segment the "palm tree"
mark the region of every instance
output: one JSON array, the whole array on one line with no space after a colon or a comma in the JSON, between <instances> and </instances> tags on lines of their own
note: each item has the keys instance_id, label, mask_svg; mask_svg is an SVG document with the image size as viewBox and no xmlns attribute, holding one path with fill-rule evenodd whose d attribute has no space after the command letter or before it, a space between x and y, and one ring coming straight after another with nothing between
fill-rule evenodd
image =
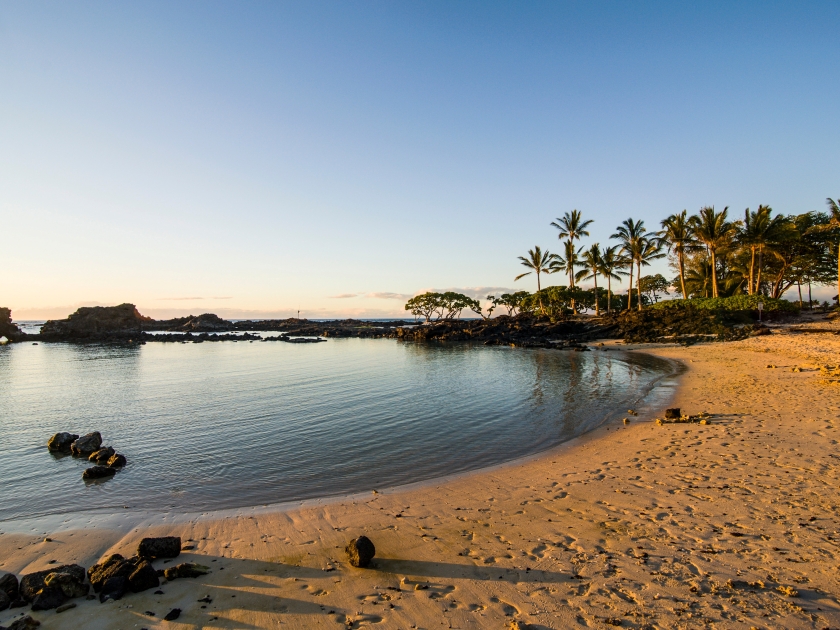
<instances>
[{"instance_id":1,"label":"palm tree","mask_svg":"<svg viewBox=\"0 0 840 630\"><path fill-rule=\"evenodd\" d=\"M597 279L600 272L602 260L602 253L599 244L595 243L590 246L590 248L583 253L580 259L584 268L575 275L577 281L593 279L594 281L595 304L596 316L600 316Z\"/></svg>"},{"instance_id":2,"label":"palm tree","mask_svg":"<svg viewBox=\"0 0 840 630\"><path fill-rule=\"evenodd\" d=\"M539 294L541 290L540 281L540 274L543 273L549 274L554 272L550 265L554 263L556 256L547 251L543 252L539 246L535 246L534 250L528 250L528 257L519 256L518 258L522 265L532 270L519 275L513 280L516 281L532 273L536 273L537 285L537 293ZM541 312L543 309L541 295L539 299Z\"/></svg>"},{"instance_id":3,"label":"palm tree","mask_svg":"<svg viewBox=\"0 0 840 630\"><path fill-rule=\"evenodd\" d=\"M644 228L644 223L642 220L634 221L631 217L622 222L622 224L616 228L616 233L609 238L619 239L622 243L620 252L630 259L630 267L627 311L631 310L632 304L633 270L633 263L636 259L636 254L641 251L640 242L646 235Z\"/></svg>"},{"instance_id":4,"label":"palm tree","mask_svg":"<svg viewBox=\"0 0 840 630\"><path fill-rule=\"evenodd\" d=\"M785 227L786 217L779 215L771 218L772 210L769 206L759 205L758 210L752 213L747 207L738 236L741 243L750 249L750 263L748 275L748 295L757 293L761 284L764 251Z\"/></svg>"},{"instance_id":5,"label":"palm tree","mask_svg":"<svg viewBox=\"0 0 840 630\"><path fill-rule=\"evenodd\" d=\"M716 256L717 249L724 247L730 243L736 231L737 224L727 220L728 214L728 206L720 212L716 212L713 206L701 208L699 213L690 219L694 233L699 241L704 244L709 255L712 273L712 297L718 297L718 290Z\"/></svg>"},{"instance_id":6,"label":"palm tree","mask_svg":"<svg viewBox=\"0 0 840 630\"><path fill-rule=\"evenodd\" d=\"M575 209L570 213L566 212L563 217L557 218L555 222L551 222L551 225L559 230L558 239L568 239L567 243L574 243L575 240L579 240L582 236L589 236L589 232L585 229L594 222L590 220L583 221L581 212ZM573 267L568 270L570 288L574 288L574 273ZM567 244L567 255L571 248Z\"/></svg>"},{"instance_id":7,"label":"palm tree","mask_svg":"<svg viewBox=\"0 0 840 630\"><path fill-rule=\"evenodd\" d=\"M628 274L620 270L627 267L629 262L619 251L619 246L613 246L602 250L599 268L599 273L603 276L607 278L608 287L607 288L607 312L611 313L611 279L620 280L620 275L626 275Z\"/></svg>"},{"instance_id":8,"label":"palm tree","mask_svg":"<svg viewBox=\"0 0 840 630\"><path fill-rule=\"evenodd\" d=\"M658 233L663 243L667 244L668 251L676 253L678 261L681 290L684 299L688 299L685 282L685 254L693 248L696 244L690 220L687 215L687 209L680 213L671 215L661 222L662 230Z\"/></svg>"},{"instance_id":9,"label":"palm tree","mask_svg":"<svg viewBox=\"0 0 840 630\"><path fill-rule=\"evenodd\" d=\"M807 231L821 231L840 230L840 197L836 201L827 197L826 202L829 208L830 214L829 222L821 225L814 226ZM838 241L838 305L840 305L840 241Z\"/></svg>"},{"instance_id":10,"label":"palm tree","mask_svg":"<svg viewBox=\"0 0 840 630\"><path fill-rule=\"evenodd\" d=\"M635 259L637 266L637 294L638 310L642 311L641 288L641 270L642 266L649 266L651 261L665 257L665 253L662 252L662 245L658 238L651 238L644 236L639 240L637 249L635 253Z\"/></svg>"}]
</instances>

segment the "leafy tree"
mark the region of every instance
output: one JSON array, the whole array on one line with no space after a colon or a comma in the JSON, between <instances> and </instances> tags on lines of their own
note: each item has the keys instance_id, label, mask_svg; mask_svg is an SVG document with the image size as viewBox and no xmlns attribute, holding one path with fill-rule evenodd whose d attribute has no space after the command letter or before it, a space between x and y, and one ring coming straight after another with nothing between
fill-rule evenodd
<instances>
[{"instance_id":1,"label":"leafy tree","mask_svg":"<svg viewBox=\"0 0 840 630\"><path fill-rule=\"evenodd\" d=\"M829 213L825 222L814 226L810 229L812 233L820 232L821 233L831 233L836 236L840 236L840 197L836 200L827 197L826 202L829 208ZM837 253L837 274L836 279L838 283L838 305L840 305L840 238L838 238L836 251Z\"/></svg>"},{"instance_id":2,"label":"leafy tree","mask_svg":"<svg viewBox=\"0 0 840 630\"><path fill-rule=\"evenodd\" d=\"M450 320L458 318L464 309L468 309L482 316L482 309L479 301L457 292L446 292L442 293L428 292L411 298L405 305L405 309L417 317L423 316L428 323L434 315L436 320Z\"/></svg>"},{"instance_id":3,"label":"leafy tree","mask_svg":"<svg viewBox=\"0 0 840 630\"><path fill-rule=\"evenodd\" d=\"M492 295L487 296L487 300L491 302L492 306L488 309L488 313L492 313L492 310L499 306L505 307L508 311L508 315L512 316L516 315L516 311L520 309L521 304L523 300L531 295L528 291L520 291L512 294L503 294L498 299L496 296Z\"/></svg>"},{"instance_id":4,"label":"leafy tree","mask_svg":"<svg viewBox=\"0 0 840 630\"><path fill-rule=\"evenodd\" d=\"M646 295L650 298L651 302L658 302L658 297L657 293L669 294L668 289L672 284L660 274L657 274L652 276L650 275L643 277L640 282L640 290L643 295Z\"/></svg>"}]
</instances>

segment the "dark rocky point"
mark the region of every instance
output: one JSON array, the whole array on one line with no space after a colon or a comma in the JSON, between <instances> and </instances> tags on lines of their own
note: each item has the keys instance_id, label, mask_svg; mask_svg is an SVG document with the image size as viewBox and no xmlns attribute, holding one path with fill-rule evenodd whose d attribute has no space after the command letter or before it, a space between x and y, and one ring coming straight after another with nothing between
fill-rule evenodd
<instances>
[{"instance_id":1,"label":"dark rocky point","mask_svg":"<svg viewBox=\"0 0 840 630\"><path fill-rule=\"evenodd\" d=\"M11 341L16 341L23 335L22 331L11 321L11 309L4 307L0 307L0 337L5 337Z\"/></svg>"},{"instance_id":2,"label":"dark rocky point","mask_svg":"<svg viewBox=\"0 0 840 630\"><path fill-rule=\"evenodd\" d=\"M140 541L137 554L141 557L150 559L159 558L173 558L178 556L181 551L181 537L169 536L171 537L145 538Z\"/></svg>"},{"instance_id":3,"label":"dark rocky point","mask_svg":"<svg viewBox=\"0 0 840 630\"><path fill-rule=\"evenodd\" d=\"M361 536L358 538L354 539L349 542L345 549L351 566L363 568L369 565L375 554L375 547L371 540L365 536Z\"/></svg>"},{"instance_id":4,"label":"dark rocky point","mask_svg":"<svg viewBox=\"0 0 840 630\"><path fill-rule=\"evenodd\" d=\"M80 437L76 434L72 434L67 432L59 432L50 438L47 445L50 451L55 452L70 453L72 443Z\"/></svg>"},{"instance_id":5,"label":"dark rocky point","mask_svg":"<svg viewBox=\"0 0 840 630\"><path fill-rule=\"evenodd\" d=\"M116 472L116 469L109 466L100 466L98 465L87 468L83 473L82 477L87 480L91 480L104 478L113 476Z\"/></svg>"},{"instance_id":6,"label":"dark rocky point","mask_svg":"<svg viewBox=\"0 0 840 630\"><path fill-rule=\"evenodd\" d=\"M70 340L89 341L137 338L141 334L143 321L152 321L147 317L142 317L134 305L128 303L110 307L86 307L80 308L66 319L47 321L41 329L40 337L45 340Z\"/></svg>"},{"instance_id":7,"label":"dark rocky point","mask_svg":"<svg viewBox=\"0 0 840 630\"><path fill-rule=\"evenodd\" d=\"M98 432L92 432L75 440L71 445L71 450L74 455L81 456L88 456L101 448L102 440L101 434Z\"/></svg>"}]
</instances>

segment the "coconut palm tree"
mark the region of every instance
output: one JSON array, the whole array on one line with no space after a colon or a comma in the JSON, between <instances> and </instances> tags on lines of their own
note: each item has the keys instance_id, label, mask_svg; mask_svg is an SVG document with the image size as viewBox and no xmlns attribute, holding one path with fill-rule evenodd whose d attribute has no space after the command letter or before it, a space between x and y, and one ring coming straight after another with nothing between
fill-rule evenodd
<instances>
[{"instance_id":1,"label":"coconut palm tree","mask_svg":"<svg viewBox=\"0 0 840 630\"><path fill-rule=\"evenodd\" d=\"M611 313L611 279L620 280L620 275L627 275L627 272L620 271L628 266L629 260L621 254L619 246L613 246L602 250L599 268L599 273L607 279L607 312Z\"/></svg>"},{"instance_id":2,"label":"coconut palm tree","mask_svg":"<svg viewBox=\"0 0 840 630\"><path fill-rule=\"evenodd\" d=\"M759 205L758 210L752 213L748 207L745 211L744 219L738 231L738 239L742 245L750 250L750 262L748 274L748 295L757 293L761 284L761 279L763 264L763 255L765 251L786 227L787 220L782 214L771 218L772 210L769 206Z\"/></svg>"},{"instance_id":3,"label":"coconut palm tree","mask_svg":"<svg viewBox=\"0 0 840 630\"><path fill-rule=\"evenodd\" d=\"M575 275L575 279L579 281L593 279L594 283L595 303L596 316L600 316L598 293L597 277L600 274L602 253L598 243L594 243L584 252L580 258L580 263L584 268Z\"/></svg>"},{"instance_id":4,"label":"coconut palm tree","mask_svg":"<svg viewBox=\"0 0 840 630\"><path fill-rule=\"evenodd\" d=\"M811 227L808 232L840 230L840 197L836 201L827 197L826 202L829 208L830 214L829 222L824 224ZM840 240L838 240L838 305L840 305Z\"/></svg>"},{"instance_id":5,"label":"coconut palm tree","mask_svg":"<svg viewBox=\"0 0 840 630\"><path fill-rule=\"evenodd\" d=\"M541 290L540 281L540 273L550 274L554 271L551 267L557 257L556 255L552 254L548 251L543 252L539 246L535 246L534 250L528 250L528 257L519 256L518 258L523 265L531 270L519 275L513 280L516 281L532 273L536 273L537 287L537 293L539 294ZM539 299L541 312L543 309L541 295Z\"/></svg>"},{"instance_id":6,"label":"coconut palm tree","mask_svg":"<svg viewBox=\"0 0 840 630\"><path fill-rule=\"evenodd\" d=\"M659 239L655 237L651 238L646 235L639 240L634 256L637 267L637 294L638 310L642 311L641 288L641 267L650 265L651 261L663 258L666 254L662 252L662 245Z\"/></svg>"},{"instance_id":7,"label":"coconut palm tree","mask_svg":"<svg viewBox=\"0 0 840 630\"><path fill-rule=\"evenodd\" d=\"M663 243L667 245L668 251L676 254L678 262L681 293L684 299L688 299L685 281L685 254L693 248L696 244L691 224L688 218L686 209L680 213L671 215L661 222L662 229L658 234Z\"/></svg>"},{"instance_id":8,"label":"coconut palm tree","mask_svg":"<svg viewBox=\"0 0 840 630\"><path fill-rule=\"evenodd\" d=\"M642 220L634 221L631 217L622 222L622 224L616 228L616 233L609 238L617 239L621 241L621 253L625 255L630 261L630 266L627 310L629 311L632 307L633 268L633 264L636 260L637 254L642 251L641 240L645 238L647 234L644 228L644 223Z\"/></svg>"},{"instance_id":9,"label":"coconut palm tree","mask_svg":"<svg viewBox=\"0 0 840 630\"><path fill-rule=\"evenodd\" d=\"M574 243L575 240L579 240L582 236L590 236L586 228L594 222L590 220L583 221L581 212L575 209L570 213L566 212L563 217L558 218L549 224L559 230L558 239L568 239L567 243ZM574 287L574 275L573 266L568 269L570 289ZM568 254L571 248L567 245L566 249Z\"/></svg>"},{"instance_id":10,"label":"coconut palm tree","mask_svg":"<svg viewBox=\"0 0 840 630\"><path fill-rule=\"evenodd\" d=\"M718 213L713 206L708 206L701 209L699 213L690 219L693 231L698 240L704 244L709 255L712 273L712 297L718 297L717 266L716 254L717 250L730 244L736 232L737 223L728 221L728 206Z\"/></svg>"}]
</instances>

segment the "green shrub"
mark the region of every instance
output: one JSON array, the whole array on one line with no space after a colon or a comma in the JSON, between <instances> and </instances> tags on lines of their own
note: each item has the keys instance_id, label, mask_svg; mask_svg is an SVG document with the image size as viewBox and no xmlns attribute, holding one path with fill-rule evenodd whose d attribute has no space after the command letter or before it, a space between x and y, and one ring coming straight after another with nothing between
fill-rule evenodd
<instances>
[{"instance_id":1,"label":"green shrub","mask_svg":"<svg viewBox=\"0 0 840 630\"><path fill-rule=\"evenodd\" d=\"M757 311L759 302L763 303L763 312L795 313L799 311L799 307L797 303L782 299L769 298L758 295L738 295L730 297L714 298L699 298L667 300L658 302L650 307L656 309L676 309L690 307L707 310L724 311Z\"/></svg>"}]
</instances>

